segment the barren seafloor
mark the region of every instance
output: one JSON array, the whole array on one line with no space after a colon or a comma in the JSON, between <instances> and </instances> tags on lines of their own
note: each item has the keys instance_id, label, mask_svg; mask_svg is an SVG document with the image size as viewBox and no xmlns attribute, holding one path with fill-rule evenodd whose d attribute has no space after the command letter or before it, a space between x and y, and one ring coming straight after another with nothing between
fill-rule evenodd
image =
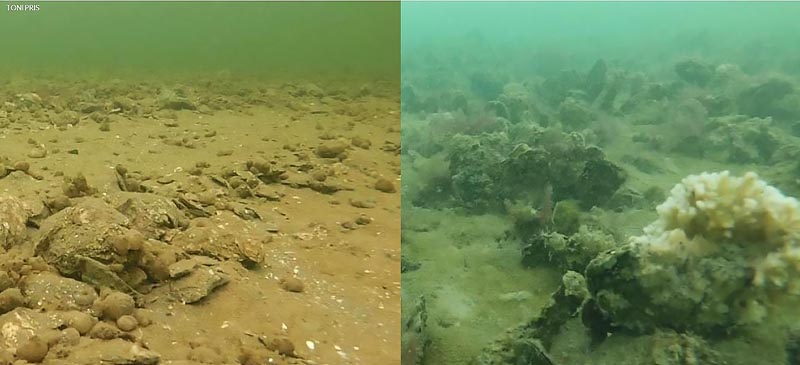
<instances>
[{"instance_id":1,"label":"barren seafloor","mask_svg":"<svg viewBox=\"0 0 800 365\"><path fill-rule=\"evenodd\" d=\"M224 78L190 84L111 80L17 80L0 85L0 195L23 202L28 231L0 252L0 275L11 300L1 304L0 363L11 363L27 341L49 343L43 363L59 364L124 363L199 364L399 364L400 288L400 226L399 161L399 96L393 84L350 82L259 84L242 85ZM132 314L139 324L127 332L101 302L111 293L91 278L98 299L88 303L75 299L68 288L86 288L86 271L66 275L53 251L64 233L85 222L48 222L92 207L104 204L127 217L118 230L140 230L146 241L95 259L141 295ZM90 314L93 328L74 339L74 311ZM211 272L215 280L190 282L205 270ZM91 233L103 245L115 239L96 231ZM192 303L175 291L189 287ZM150 209L154 202L168 205L168 209Z\"/></svg>"}]
</instances>

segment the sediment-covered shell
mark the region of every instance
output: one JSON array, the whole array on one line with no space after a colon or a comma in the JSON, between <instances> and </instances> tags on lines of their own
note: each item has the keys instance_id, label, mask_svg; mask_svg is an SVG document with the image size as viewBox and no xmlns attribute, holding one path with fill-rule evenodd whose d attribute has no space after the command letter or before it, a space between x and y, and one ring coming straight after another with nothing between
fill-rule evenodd
<instances>
[{"instance_id":1,"label":"sediment-covered shell","mask_svg":"<svg viewBox=\"0 0 800 365\"><path fill-rule=\"evenodd\" d=\"M26 223L30 214L25 203L19 199L11 196L0 196L0 247L8 249L10 247L21 242L25 238L26 232Z\"/></svg>"}]
</instances>

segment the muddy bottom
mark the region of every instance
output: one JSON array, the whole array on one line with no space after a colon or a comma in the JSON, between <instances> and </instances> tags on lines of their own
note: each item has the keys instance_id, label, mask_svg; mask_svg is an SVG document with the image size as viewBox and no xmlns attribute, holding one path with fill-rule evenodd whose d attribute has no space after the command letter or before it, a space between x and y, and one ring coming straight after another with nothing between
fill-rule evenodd
<instances>
[{"instance_id":1,"label":"muddy bottom","mask_svg":"<svg viewBox=\"0 0 800 365\"><path fill-rule=\"evenodd\" d=\"M353 88L304 84L260 88L217 95L202 88L183 87L171 95L147 85L111 86L75 84L63 88L51 83L40 86L5 85L0 116L0 214L8 225L0 234L0 325L0 363L111 364L282 364L399 364L400 320L399 132L398 97L363 86Z\"/></svg>"}]
</instances>

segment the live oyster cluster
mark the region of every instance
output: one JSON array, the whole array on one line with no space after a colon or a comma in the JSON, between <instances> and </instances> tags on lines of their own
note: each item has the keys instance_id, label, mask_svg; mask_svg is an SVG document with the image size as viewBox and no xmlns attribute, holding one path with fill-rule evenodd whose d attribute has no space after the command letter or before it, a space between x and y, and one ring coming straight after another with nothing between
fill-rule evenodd
<instances>
[{"instance_id":1,"label":"live oyster cluster","mask_svg":"<svg viewBox=\"0 0 800 365\"><path fill-rule=\"evenodd\" d=\"M543 364L690 364L771 364L797 357L796 340L787 341L784 330L769 326L774 320L798 328L797 312L786 314L796 300L796 249L790 228L794 209L786 201L800 194L800 91L797 68L788 66L797 52L771 54L769 63L736 44L725 50L675 49L665 45L657 56L641 49L552 45L491 41L491 35L477 33L461 38L409 42L403 80L403 283L426 297L429 321L425 330L436 346L414 362L470 364L480 355L473 344L495 335L503 344L488 347L480 361L486 364L524 363ZM577 277L588 284L579 298L558 290ZM705 225L716 222L734 227L725 238ZM530 318L544 306L542 314L504 336L503 329ZM683 196L676 198L672 186L686 177ZM737 189L745 198L735 201L704 195L735 196ZM442 282L446 267L460 275ZM735 219L750 210L749 223ZM633 247L626 242L633 235L641 245ZM673 211L655 207L667 200ZM770 347L760 359L748 356ZM660 223L640 233L656 217ZM508 252L521 246L521 256ZM730 174L703 173L728 170Z\"/></svg>"},{"instance_id":2,"label":"live oyster cluster","mask_svg":"<svg viewBox=\"0 0 800 365\"><path fill-rule=\"evenodd\" d=\"M216 215L205 222L192 221L168 198L148 193L117 192L105 195L67 198L67 206L36 223L31 220L32 213L25 203L11 195L0 198L0 218L2 230L2 269L0 273L0 321L5 329L2 335L2 359L9 362L12 357L33 363L40 362L49 354L67 354L66 361L75 356L85 362L87 358L79 355L82 350L102 353L103 361L149 364L158 363L159 355L147 349L133 331L138 327L150 324L143 296L155 286L170 285L175 300L184 303L195 303L204 299L216 289L228 283L236 269L225 263L246 260L253 266L263 261L262 247L271 240L271 234L231 213ZM26 225L35 225L39 229L29 234ZM116 350L120 359L107 360ZM81 337L111 341L81 341Z\"/></svg>"}]
</instances>

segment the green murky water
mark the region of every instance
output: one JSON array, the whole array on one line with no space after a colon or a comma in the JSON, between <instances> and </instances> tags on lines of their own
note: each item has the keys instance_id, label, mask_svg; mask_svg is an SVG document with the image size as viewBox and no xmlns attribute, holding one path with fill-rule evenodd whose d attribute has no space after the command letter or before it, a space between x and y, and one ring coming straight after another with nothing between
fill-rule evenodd
<instances>
[{"instance_id":1,"label":"green murky water","mask_svg":"<svg viewBox=\"0 0 800 365\"><path fill-rule=\"evenodd\" d=\"M284 78L326 75L396 79L399 71L399 3L376 3L348 2L329 3L319 2L290 3L286 2L81 2L41 2L38 12L8 12L5 6L0 13L0 31L3 35L3 55L0 67L6 70L20 71L53 70L118 73L127 72L160 72L171 73L227 70L231 72Z\"/></svg>"}]
</instances>

